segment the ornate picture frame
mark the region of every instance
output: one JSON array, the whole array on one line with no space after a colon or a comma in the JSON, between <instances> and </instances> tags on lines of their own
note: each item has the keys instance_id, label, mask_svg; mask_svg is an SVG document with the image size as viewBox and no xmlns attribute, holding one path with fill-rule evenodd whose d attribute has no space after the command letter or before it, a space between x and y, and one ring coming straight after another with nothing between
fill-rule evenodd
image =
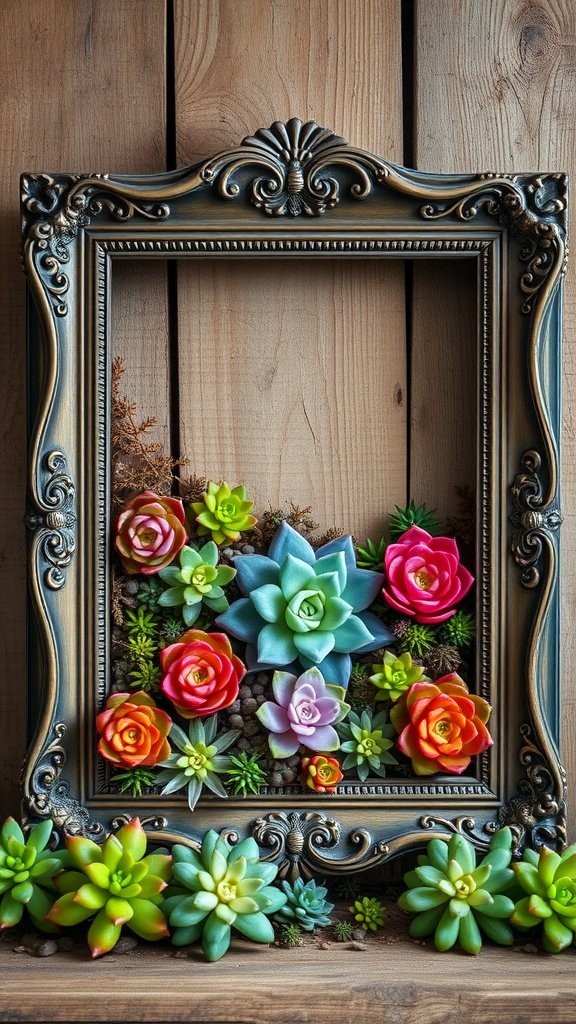
<instances>
[{"instance_id":1,"label":"ornate picture frame","mask_svg":"<svg viewBox=\"0 0 576 1024\"><path fill-rule=\"evenodd\" d=\"M196 844L205 828L225 829L231 839L251 833L286 875L361 871L425 843L431 836L460 831L482 849L500 824L512 824L519 844L563 846L565 840L565 780L558 754L558 540L560 523L558 474L559 388L562 280L565 269L567 181L563 173L435 175L396 166L311 123L293 119L256 132L236 148L176 172L143 176L24 174L21 181L25 264L29 285L30 442L28 504L30 607L30 747L23 774L24 815L30 821L49 817L60 831L100 839L136 814L156 841ZM110 499L111 281L117 261L161 259L196 260L211 259L467 260L476 274L478 367L477 594L477 693L491 703L494 744L465 776L386 778L344 785L334 795L265 793L202 802L193 816L179 796L123 798L99 789L94 718L106 700L110 637L109 613L112 515Z\"/></svg>"}]
</instances>

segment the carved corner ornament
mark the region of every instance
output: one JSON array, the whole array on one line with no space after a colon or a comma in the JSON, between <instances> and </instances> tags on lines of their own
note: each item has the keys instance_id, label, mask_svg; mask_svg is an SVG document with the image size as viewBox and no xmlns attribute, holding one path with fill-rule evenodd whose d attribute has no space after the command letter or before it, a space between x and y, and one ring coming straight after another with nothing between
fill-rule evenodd
<instances>
[{"instance_id":1,"label":"carved corner ornament","mask_svg":"<svg viewBox=\"0 0 576 1024\"><path fill-rule=\"evenodd\" d=\"M75 552L75 532L76 516L74 483L68 472L65 455L57 450L46 454L43 461L46 472L42 475L41 489L36 498L34 511L25 516L25 524L33 532L34 546L38 561L38 570L48 587L53 590L58 590L64 585L66 578L66 571Z\"/></svg>"}]
</instances>

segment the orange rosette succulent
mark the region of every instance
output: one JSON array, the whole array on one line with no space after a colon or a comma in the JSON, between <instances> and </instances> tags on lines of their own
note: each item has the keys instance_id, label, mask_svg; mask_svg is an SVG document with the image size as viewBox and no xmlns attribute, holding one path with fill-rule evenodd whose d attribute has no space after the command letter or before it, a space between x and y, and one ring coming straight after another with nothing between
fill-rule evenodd
<instances>
[{"instance_id":1,"label":"orange rosette succulent","mask_svg":"<svg viewBox=\"0 0 576 1024\"><path fill-rule=\"evenodd\" d=\"M185 514L182 502L179 498L161 497L149 490L133 499L119 517L116 529L115 546L126 573L132 575L137 574L152 575L170 564L185 544L187 537L185 526Z\"/></svg>"},{"instance_id":2,"label":"orange rosette succulent","mask_svg":"<svg viewBox=\"0 0 576 1024\"><path fill-rule=\"evenodd\" d=\"M334 793L338 784L343 778L340 763L335 757L319 754L310 758L304 757L301 763L303 784L317 793Z\"/></svg>"},{"instance_id":3,"label":"orange rosette succulent","mask_svg":"<svg viewBox=\"0 0 576 1024\"><path fill-rule=\"evenodd\" d=\"M166 738L172 726L172 721L169 715L157 707L152 698L143 691L133 693L114 693L108 699L104 710L96 717L96 728L101 738L98 745L98 752L113 764L119 767L151 767L166 759L172 750Z\"/></svg>"},{"instance_id":4,"label":"orange rosette succulent","mask_svg":"<svg viewBox=\"0 0 576 1024\"><path fill-rule=\"evenodd\" d=\"M413 684L391 709L390 718L399 735L396 746L411 759L416 775L427 775L442 771L460 775L469 765L472 757L487 749L493 742L486 726L492 708L483 698L470 693L464 681L454 672L431 682L418 682Z\"/></svg>"},{"instance_id":5,"label":"orange rosette succulent","mask_svg":"<svg viewBox=\"0 0 576 1024\"><path fill-rule=\"evenodd\" d=\"M201 630L191 629L183 634L177 642L165 648L159 656L164 677L161 686L162 691L173 703L179 714L186 719L212 715L230 706L238 696L239 684L246 671L244 664L233 652L228 637L222 633L207 633Z\"/></svg>"}]
</instances>

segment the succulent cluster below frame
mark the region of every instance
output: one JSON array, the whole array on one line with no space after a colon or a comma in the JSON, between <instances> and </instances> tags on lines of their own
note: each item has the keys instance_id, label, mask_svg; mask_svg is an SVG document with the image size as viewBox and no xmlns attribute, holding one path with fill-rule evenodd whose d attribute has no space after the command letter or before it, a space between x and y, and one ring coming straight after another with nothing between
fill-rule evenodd
<instances>
[{"instance_id":1,"label":"succulent cluster below frame","mask_svg":"<svg viewBox=\"0 0 576 1024\"><path fill-rule=\"evenodd\" d=\"M118 393L122 367L116 363L113 402L114 500L119 513L114 528L113 638L110 692L96 719L99 754L109 765L106 788L133 795L184 793L192 811L201 795L236 797L272 790L330 795L347 782L369 784L388 776L460 775L492 742L487 727L491 707L468 687L475 632L467 540L474 529L446 531L425 505L410 504L382 517L382 535L361 545L332 526L320 536L309 508L268 509L257 519L246 486L198 479L178 480L179 496L175 496L174 464L145 436L153 421L137 422L133 405Z\"/></svg>"}]
</instances>

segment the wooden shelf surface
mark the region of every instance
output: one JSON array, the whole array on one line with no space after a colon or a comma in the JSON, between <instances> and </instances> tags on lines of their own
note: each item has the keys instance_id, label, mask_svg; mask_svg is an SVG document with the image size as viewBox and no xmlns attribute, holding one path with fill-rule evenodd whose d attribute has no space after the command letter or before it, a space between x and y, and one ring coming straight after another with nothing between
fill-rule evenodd
<instances>
[{"instance_id":1,"label":"wooden shelf surface","mask_svg":"<svg viewBox=\"0 0 576 1024\"><path fill-rule=\"evenodd\" d=\"M373 1021L383 1024L491 1024L569 1024L576 1021L576 950L556 957L534 952L485 948L476 959L457 952L439 954L405 939L382 942L368 941L363 952L321 939L291 950L259 946L236 940L225 958L217 964L207 964L196 949L181 959L170 946L139 947L127 954L112 954L93 962L83 946L45 958L18 953L6 936L0 946L0 1021L28 1022L196 1022L224 1022L238 1024L358 1024Z\"/></svg>"}]
</instances>

